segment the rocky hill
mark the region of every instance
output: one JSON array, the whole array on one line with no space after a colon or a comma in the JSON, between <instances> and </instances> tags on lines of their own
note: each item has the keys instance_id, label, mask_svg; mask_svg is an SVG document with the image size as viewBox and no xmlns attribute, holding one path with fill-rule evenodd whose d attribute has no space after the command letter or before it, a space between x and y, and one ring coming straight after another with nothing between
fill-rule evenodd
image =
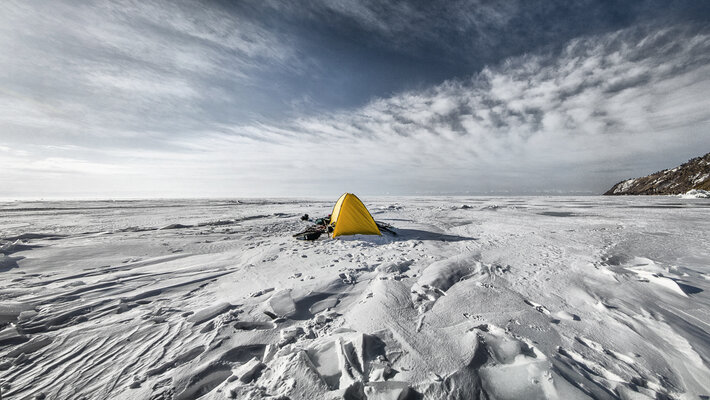
<instances>
[{"instance_id":1,"label":"rocky hill","mask_svg":"<svg viewBox=\"0 0 710 400\"><path fill-rule=\"evenodd\" d=\"M644 177L626 180L618 183L605 193L605 195L669 195L685 193L693 189L710 191L710 152L706 156L694 158L683 164L677 167L660 171Z\"/></svg>"}]
</instances>

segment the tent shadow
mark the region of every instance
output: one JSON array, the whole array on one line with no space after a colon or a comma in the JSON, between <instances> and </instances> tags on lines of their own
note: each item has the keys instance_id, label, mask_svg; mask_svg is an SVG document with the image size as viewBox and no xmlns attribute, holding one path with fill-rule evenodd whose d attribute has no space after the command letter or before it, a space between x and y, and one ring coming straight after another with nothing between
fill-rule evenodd
<instances>
[{"instance_id":1,"label":"tent shadow","mask_svg":"<svg viewBox=\"0 0 710 400\"><path fill-rule=\"evenodd\" d=\"M416 229L404 229L396 228L395 231L398 235L390 235L385 233L393 242L413 240L432 241L457 242L460 241L471 241L478 240L477 238L446 234Z\"/></svg>"}]
</instances>

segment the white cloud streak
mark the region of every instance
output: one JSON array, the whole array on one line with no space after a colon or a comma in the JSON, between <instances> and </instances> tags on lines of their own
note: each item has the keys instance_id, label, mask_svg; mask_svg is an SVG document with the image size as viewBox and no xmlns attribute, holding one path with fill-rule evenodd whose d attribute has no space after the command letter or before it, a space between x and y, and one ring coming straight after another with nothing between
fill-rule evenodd
<instances>
[{"instance_id":1,"label":"white cloud streak","mask_svg":"<svg viewBox=\"0 0 710 400\"><path fill-rule=\"evenodd\" d=\"M155 131L162 129L174 132L181 126L191 129L211 116L204 108L218 104L224 106L240 96L246 96L259 85L258 73L275 69L299 74L307 60L295 50L289 37L269 30L253 21L226 13L215 7L187 1L93 1L89 2L55 1L22 2L10 0L4 3L0 19L0 80L0 121L11 127L3 134L19 137L25 134L18 126L34 127L34 134L48 137L86 135L106 136L106 127L113 129Z\"/></svg>"}]
</instances>

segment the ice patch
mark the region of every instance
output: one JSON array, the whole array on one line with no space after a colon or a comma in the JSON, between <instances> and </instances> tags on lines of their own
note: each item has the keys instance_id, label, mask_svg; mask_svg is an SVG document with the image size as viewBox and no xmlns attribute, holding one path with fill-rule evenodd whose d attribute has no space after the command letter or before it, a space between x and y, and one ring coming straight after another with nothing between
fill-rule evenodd
<instances>
[{"instance_id":1,"label":"ice patch","mask_svg":"<svg viewBox=\"0 0 710 400\"><path fill-rule=\"evenodd\" d=\"M282 290L273 294L269 300L268 303L272 311L276 316L283 317L288 317L294 315L296 312L296 306L291 294L291 290Z\"/></svg>"}]
</instances>

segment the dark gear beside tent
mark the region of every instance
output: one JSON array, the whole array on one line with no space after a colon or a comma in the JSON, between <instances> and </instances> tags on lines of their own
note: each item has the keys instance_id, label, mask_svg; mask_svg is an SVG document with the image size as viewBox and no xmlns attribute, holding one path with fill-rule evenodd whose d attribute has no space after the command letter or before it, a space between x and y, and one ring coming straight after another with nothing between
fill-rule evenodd
<instances>
[{"instance_id":1,"label":"dark gear beside tent","mask_svg":"<svg viewBox=\"0 0 710 400\"><path fill-rule=\"evenodd\" d=\"M332 233L333 238L344 235L354 235L358 234L367 235L381 235L381 231L387 232L396 235L396 232L392 230L392 226L386 223L375 221L365 206L356 195L349 193L345 193L338 200L335 205L331 214L326 217L315 219L315 224L292 236L300 240L316 240L324 233Z\"/></svg>"}]
</instances>

